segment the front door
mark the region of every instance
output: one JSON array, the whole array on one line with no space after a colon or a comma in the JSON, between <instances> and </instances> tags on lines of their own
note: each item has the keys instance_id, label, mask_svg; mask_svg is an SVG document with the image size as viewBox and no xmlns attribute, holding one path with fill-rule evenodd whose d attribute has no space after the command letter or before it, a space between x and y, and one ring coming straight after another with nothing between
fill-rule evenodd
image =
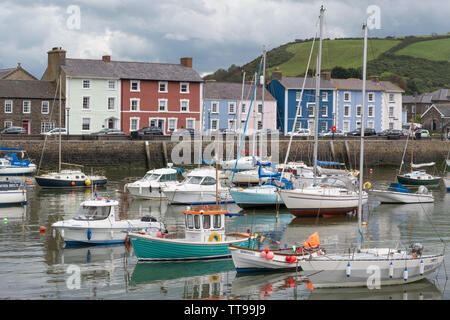
<instances>
[{"instance_id":1,"label":"front door","mask_svg":"<svg viewBox=\"0 0 450 320\"><path fill-rule=\"evenodd\" d=\"M115 129L114 124L114 119L108 119L108 129Z\"/></svg>"},{"instance_id":2,"label":"front door","mask_svg":"<svg viewBox=\"0 0 450 320\"><path fill-rule=\"evenodd\" d=\"M25 130L27 134L30 134L29 128L30 130L29 124L29 120L23 120L22 122L22 126Z\"/></svg>"}]
</instances>

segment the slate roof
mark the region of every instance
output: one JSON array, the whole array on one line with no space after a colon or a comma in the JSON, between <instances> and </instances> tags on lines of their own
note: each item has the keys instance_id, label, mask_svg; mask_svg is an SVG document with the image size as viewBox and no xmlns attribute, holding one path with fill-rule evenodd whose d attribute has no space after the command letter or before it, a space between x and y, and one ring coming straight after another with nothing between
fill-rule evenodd
<instances>
[{"instance_id":1,"label":"slate roof","mask_svg":"<svg viewBox=\"0 0 450 320\"><path fill-rule=\"evenodd\" d=\"M2 79L8 75L8 74L12 72L17 68L10 68L6 69L0 69L0 79Z\"/></svg>"},{"instance_id":2,"label":"slate roof","mask_svg":"<svg viewBox=\"0 0 450 320\"><path fill-rule=\"evenodd\" d=\"M0 98L7 98L42 99L51 99L55 98L55 94L56 92L56 98L60 97L56 91L56 87L55 83L49 81L35 80L0 80Z\"/></svg>"},{"instance_id":3,"label":"slate roof","mask_svg":"<svg viewBox=\"0 0 450 320\"><path fill-rule=\"evenodd\" d=\"M338 90L362 90L363 81L359 79L332 79L332 81ZM386 90L386 87L381 84L381 82L377 82L369 80L366 80L366 90L369 91L382 91Z\"/></svg>"},{"instance_id":4,"label":"slate roof","mask_svg":"<svg viewBox=\"0 0 450 320\"><path fill-rule=\"evenodd\" d=\"M434 106L442 115L442 116L446 118L450 118L450 104L433 104L430 108Z\"/></svg>"},{"instance_id":5,"label":"slate roof","mask_svg":"<svg viewBox=\"0 0 450 320\"><path fill-rule=\"evenodd\" d=\"M302 77L284 77L280 80L279 80L282 85L287 89L301 89L303 85L304 78ZM332 81L330 80L321 79L320 82L320 88L322 89L335 90L336 88ZM305 89L315 89L316 87L316 78L306 78Z\"/></svg>"},{"instance_id":6,"label":"slate roof","mask_svg":"<svg viewBox=\"0 0 450 320\"><path fill-rule=\"evenodd\" d=\"M242 83L222 82L210 82L208 81L204 83L204 99L213 99L226 100L230 99L235 100L240 100L242 96ZM254 86L246 83L244 86L244 100L250 100L253 94ZM265 101L275 101L274 97L265 89L265 95L264 97ZM261 87L258 86L256 92L256 96L255 100L261 100Z\"/></svg>"},{"instance_id":7,"label":"slate roof","mask_svg":"<svg viewBox=\"0 0 450 320\"><path fill-rule=\"evenodd\" d=\"M106 62L102 60L82 59L72 59L66 58L66 65L62 66L67 75L75 77L93 77L102 78L125 79L147 80L174 81L201 82L203 81L199 74L192 68L179 64L158 63L138 62L132 62L116 61Z\"/></svg>"},{"instance_id":8,"label":"slate roof","mask_svg":"<svg viewBox=\"0 0 450 320\"><path fill-rule=\"evenodd\" d=\"M434 101L450 101L450 90L445 88L443 89L439 89L431 93L431 100Z\"/></svg>"}]
</instances>

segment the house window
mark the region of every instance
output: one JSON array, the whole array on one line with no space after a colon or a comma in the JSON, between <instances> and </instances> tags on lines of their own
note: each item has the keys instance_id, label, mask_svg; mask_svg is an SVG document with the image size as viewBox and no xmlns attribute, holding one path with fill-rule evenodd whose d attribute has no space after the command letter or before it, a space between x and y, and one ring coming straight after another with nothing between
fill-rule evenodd
<instances>
[{"instance_id":1,"label":"house window","mask_svg":"<svg viewBox=\"0 0 450 320\"><path fill-rule=\"evenodd\" d=\"M314 117L314 109L315 105L314 104L310 104L306 107L308 108L309 117Z\"/></svg>"},{"instance_id":2,"label":"house window","mask_svg":"<svg viewBox=\"0 0 450 320\"><path fill-rule=\"evenodd\" d=\"M350 130L350 121L346 120L347 121L343 121L343 131L345 132L349 132Z\"/></svg>"},{"instance_id":3,"label":"house window","mask_svg":"<svg viewBox=\"0 0 450 320\"><path fill-rule=\"evenodd\" d=\"M295 132L302 128L302 124L301 121L297 121L295 124L295 128L294 130Z\"/></svg>"},{"instance_id":4,"label":"house window","mask_svg":"<svg viewBox=\"0 0 450 320\"><path fill-rule=\"evenodd\" d=\"M190 118L186 119L186 128L189 129L194 129L195 127L195 119L193 118Z\"/></svg>"},{"instance_id":5,"label":"house window","mask_svg":"<svg viewBox=\"0 0 450 320\"><path fill-rule=\"evenodd\" d=\"M257 125L257 129L259 130L263 129L262 122L261 120L258 120Z\"/></svg>"},{"instance_id":6,"label":"house window","mask_svg":"<svg viewBox=\"0 0 450 320\"><path fill-rule=\"evenodd\" d=\"M88 118L82 118L82 131L89 131L90 129L90 120L92 119Z\"/></svg>"},{"instance_id":7,"label":"house window","mask_svg":"<svg viewBox=\"0 0 450 320\"><path fill-rule=\"evenodd\" d=\"M135 92L139 92L140 90L140 81L138 80L131 80L130 83L130 91Z\"/></svg>"},{"instance_id":8,"label":"house window","mask_svg":"<svg viewBox=\"0 0 450 320\"><path fill-rule=\"evenodd\" d=\"M53 129L54 127L54 122L41 122L41 133L47 132Z\"/></svg>"},{"instance_id":9,"label":"house window","mask_svg":"<svg viewBox=\"0 0 450 320\"><path fill-rule=\"evenodd\" d=\"M23 101L23 111L24 115L26 113L30 113L31 111L31 101Z\"/></svg>"},{"instance_id":10,"label":"house window","mask_svg":"<svg viewBox=\"0 0 450 320\"><path fill-rule=\"evenodd\" d=\"M393 122L389 122L389 128L390 130L394 129L394 123Z\"/></svg>"},{"instance_id":11,"label":"house window","mask_svg":"<svg viewBox=\"0 0 450 320\"><path fill-rule=\"evenodd\" d=\"M137 118L130 118L130 131L135 131L139 129L139 120L141 119Z\"/></svg>"},{"instance_id":12,"label":"house window","mask_svg":"<svg viewBox=\"0 0 450 320\"><path fill-rule=\"evenodd\" d=\"M241 105L241 113L246 113L246 105L247 104L243 103Z\"/></svg>"},{"instance_id":13,"label":"house window","mask_svg":"<svg viewBox=\"0 0 450 320\"><path fill-rule=\"evenodd\" d=\"M296 93L296 101L300 101L300 97L301 93L302 92L298 91Z\"/></svg>"},{"instance_id":14,"label":"house window","mask_svg":"<svg viewBox=\"0 0 450 320\"><path fill-rule=\"evenodd\" d=\"M322 101L328 101L328 92L322 92L321 95L322 97Z\"/></svg>"},{"instance_id":15,"label":"house window","mask_svg":"<svg viewBox=\"0 0 450 320\"><path fill-rule=\"evenodd\" d=\"M368 93L368 101L370 102L374 102L374 94L372 93Z\"/></svg>"},{"instance_id":16,"label":"house window","mask_svg":"<svg viewBox=\"0 0 450 320\"><path fill-rule=\"evenodd\" d=\"M139 111L140 107L140 99L130 99L130 111Z\"/></svg>"},{"instance_id":17,"label":"house window","mask_svg":"<svg viewBox=\"0 0 450 320\"><path fill-rule=\"evenodd\" d=\"M90 97L86 96L85 95L82 99L82 109L86 110L90 109Z\"/></svg>"},{"instance_id":18,"label":"house window","mask_svg":"<svg viewBox=\"0 0 450 320\"><path fill-rule=\"evenodd\" d=\"M262 104L258 104L258 113L262 114L263 112L263 108Z\"/></svg>"},{"instance_id":19,"label":"house window","mask_svg":"<svg viewBox=\"0 0 450 320\"><path fill-rule=\"evenodd\" d=\"M349 102L350 100L350 93L349 92L345 92L344 95L344 100L345 102Z\"/></svg>"},{"instance_id":20,"label":"house window","mask_svg":"<svg viewBox=\"0 0 450 320\"><path fill-rule=\"evenodd\" d=\"M321 126L321 132L327 132L328 130L328 122L324 121L322 121Z\"/></svg>"},{"instance_id":21,"label":"house window","mask_svg":"<svg viewBox=\"0 0 450 320\"><path fill-rule=\"evenodd\" d=\"M322 108L321 106L322 116L323 117L327 117L328 115L328 108L327 106L323 106Z\"/></svg>"},{"instance_id":22,"label":"house window","mask_svg":"<svg viewBox=\"0 0 450 320\"><path fill-rule=\"evenodd\" d=\"M361 121L356 121L356 128L361 128Z\"/></svg>"},{"instance_id":23,"label":"house window","mask_svg":"<svg viewBox=\"0 0 450 320\"><path fill-rule=\"evenodd\" d=\"M83 80L82 83L82 88L85 89L89 89L91 88L91 84L90 80Z\"/></svg>"},{"instance_id":24,"label":"house window","mask_svg":"<svg viewBox=\"0 0 450 320\"><path fill-rule=\"evenodd\" d=\"M373 129L374 129L374 121L368 121L367 123L367 127Z\"/></svg>"},{"instance_id":25,"label":"house window","mask_svg":"<svg viewBox=\"0 0 450 320\"><path fill-rule=\"evenodd\" d=\"M218 113L218 111L219 107L218 109L219 103L217 102L212 102L211 107L211 113Z\"/></svg>"},{"instance_id":26,"label":"house window","mask_svg":"<svg viewBox=\"0 0 450 320\"><path fill-rule=\"evenodd\" d=\"M389 106L389 118L394 118L394 106Z\"/></svg>"},{"instance_id":27,"label":"house window","mask_svg":"<svg viewBox=\"0 0 450 320\"><path fill-rule=\"evenodd\" d=\"M351 106L349 105L344 105L344 117L350 117L350 112Z\"/></svg>"},{"instance_id":28,"label":"house window","mask_svg":"<svg viewBox=\"0 0 450 320\"><path fill-rule=\"evenodd\" d=\"M111 90L115 90L116 86L116 81L114 80L108 80L108 89Z\"/></svg>"},{"instance_id":29,"label":"house window","mask_svg":"<svg viewBox=\"0 0 450 320\"><path fill-rule=\"evenodd\" d=\"M303 106L299 105L297 107L297 115L298 117L302 117L302 107Z\"/></svg>"},{"instance_id":30,"label":"house window","mask_svg":"<svg viewBox=\"0 0 450 320\"><path fill-rule=\"evenodd\" d=\"M359 104L359 106L356 106L356 115L357 117L361 117L362 108Z\"/></svg>"},{"instance_id":31,"label":"house window","mask_svg":"<svg viewBox=\"0 0 450 320\"><path fill-rule=\"evenodd\" d=\"M158 92L163 93L167 93L168 91L168 82L166 82L160 81L159 83L159 87Z\"/></svg>"},{"instance_id":32,"label":"house window","mask_svg":"<svg viewBox=\"0 0 450 320\"><path fill-rule=\"evenodd\" d=\"M236 108L236 104L234 102L230 102L229 104L228 102L228 110L229 112L227 113L231 114L235 114Z\"/></svg>"},{"instance_id":33,"label":"house window","mask_svg":"<svg viewBox=\"0 0 450 320\"><path fill-rule=\"evenodd\" d=\"M12 113L13 108L13 104L12 100L5 100L5 113Z\"/></svg>"},{"instance_id":34,"label":"house window","mask_svg":"<svg viewBox=\"0 0 450 320\"><path fill-rule=\"evenodd\" d=\"M115 110L115 97L108 97L108 110L111 111Z\"/></svg>"},{"instance_id":35,"label":"house window","mask_svg":"<svg viewBox=\"0 0 450 320\"><path fill-rule=\"evenodd\" d=\"M368 117L374 117L374 107L375 106L372 105L368 106Z\"/></svg>"},{"instance_id":36,"label":"house window","mask_svg":"<svg viewBox=\"0 0 450 320\"><path fill-rule=\"evenodd\" d=\"M181 82L180 85L180 93L189 93L189 83L183 82Z\"/></svg>"},{"instance_id":37,"label":"house window","mask_svg":"<svg viewBox=\"0 0 450 320\"><path fill-rule=\"evenodd\" d=\"M241 127L243 130L244 126L245 128L246 120L241 120Z\"/></svg>"},{"instance_id":38,"label":"house window","mask_svg":"<svg viewBox=\"0 0 450 320\"><path fill-rule=\"evenodd\" d=\"M389 102L395 102L394 98L394 94L389 94Z\"/></svg>"},{"instance_id":39,"label":"house window","mask_svg":"<svg viewBox=\"0 0 450 320\"><path fill-rule=\"evenodd\" d=\"M49 112L49 101L42 101L41 106L41 113L44 114L48 114Z\"/></svg>"},{"instance_id":40,"label":"house window","mask_svg":"<svg viewBox=\"0 0 450 320\"><path fill-rule=\"evenodd\" d=\"M236 120L232 119L229 119L228 122L228 129L232 130L236 130Z\"/></svg>"},{"instance_id":41,"label":"house window","mask_svg":"<svg viewBox=\"0 0 450 320\"><path fill-rule=\"evenodd\" d=\"M183 112L189 112L189 100L180 100L180 111Z\"/></svg>"},{"instance_id":42,"label":"house window","mask_svg":"<svg viewBox=\"0 0 450 320\"><path fill-rule=\"evenodd\" d=\"M169 118L168 121L168 131L174 132L177 127L177 118Z\"/></svg>"},{"instance_id":43,"label":"house window","mask_svg":"<svg viewBox=\"0 0 450 320\"><path fill-rule=\"evenodd\" d=\"M218 119L211 119L211 130L218 130Z\"/></svg>"},{"instance_id":44,"label":"house window","mask_svg":"<svg viewBox=\"0 0 450 320\"><path fill-rule=\"evenodd\" d=\"M308 123L308 129L310 129L310 132L313 133L314 133L315 129L314 131L314 122L313 120L309 120Z\"/></svg>"},{"instance_id":45,"label":"house window","mask_svg":"<svg viewBox=\"0 0 450 320\"><path fill-rule=\"evenodd\" d=\"M12 126L13 125L12 121L8 120L4 121L4 128L8 128Z\"/></svg>"},{"instance_id":46,"label":"house window","mask_svg":"<svg viewBox=\"0 0 450 320\"><path fill-rule=\"evenodd\" d=\"M167 111L167 99L158 99L158 109L159 111L163 111L163 112Z\"/></svg>"}]
</instances>

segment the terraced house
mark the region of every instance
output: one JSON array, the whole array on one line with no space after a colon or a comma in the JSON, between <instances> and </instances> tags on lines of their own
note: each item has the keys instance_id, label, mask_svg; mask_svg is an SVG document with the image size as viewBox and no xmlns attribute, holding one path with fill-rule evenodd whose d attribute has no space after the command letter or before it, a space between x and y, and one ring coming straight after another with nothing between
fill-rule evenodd
<instances>
[{"instance_id":1,"label":"terraced house","mask_svg":"<svg viewBox=\"0 0 450 320\"><path fill-rule=\"evenodd\" d=\"M48 54L48 67L42 79L56 81L60 72L62 76L64 92L66 97L66 121L69 134L87 134L98 131L104 128L117 128L128 134L145 126L159 126L165 134L170 134L178 129L187 128L200 128L202 79L192 68L192 58L180 58L180 64L112 61L110 56L103 56L100 60L90 59L70 59L65 56L66 52L60 48L53 48Z\"/></svg>"},{"instance_id":2,"label":"terraced house","mask_svg":"<svg viewBox=\"0 0 450 320\"><path fill-rule=\"evenodd\" d=\"M205 131L227 130L234 131L239 130L243 131L248 116L248 120L246 133L251 134L258 130L267 129L273 130L276 129L276 102L273 96L269 93L267 89L264 90L264 104L262 100L262 87L258 86L254 91L254 84L245 83L243 87L241 83L211 82L204 82L204 112L203 127ZM253 95L255 96L252 103L251 99ZM249 109L251 104L251 110Z\"/></svg>"}]
</instances>

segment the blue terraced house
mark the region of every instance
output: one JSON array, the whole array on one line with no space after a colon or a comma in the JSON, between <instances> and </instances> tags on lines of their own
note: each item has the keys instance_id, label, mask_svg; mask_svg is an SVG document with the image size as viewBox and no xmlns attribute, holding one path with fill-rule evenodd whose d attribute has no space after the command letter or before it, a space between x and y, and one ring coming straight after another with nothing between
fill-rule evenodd
<instances>
[{"instance_id":1,"label":"blue terraced house","mask_svg":"<svg viewBox=\"0 0 450 320\"><path fill-rule=\"evenodd\" d=\"M306 78L306 80L302 77L282 77L281 72L275 69L272 75L272 79L267 86L268 91L274 96L277 101L277 127L280 132L286 135L287 133L292 131L303 85L303 81L305 81L303 96L301 100L301 106L295 129L306 128L310 129L313 136L314 122L314 110L316 103L316 78ZM327 72L320 78L320 93L319 108L318 133L329 131L334 124L335 120L335 111L336 89Z\"/></svg>"}]
</instances>

